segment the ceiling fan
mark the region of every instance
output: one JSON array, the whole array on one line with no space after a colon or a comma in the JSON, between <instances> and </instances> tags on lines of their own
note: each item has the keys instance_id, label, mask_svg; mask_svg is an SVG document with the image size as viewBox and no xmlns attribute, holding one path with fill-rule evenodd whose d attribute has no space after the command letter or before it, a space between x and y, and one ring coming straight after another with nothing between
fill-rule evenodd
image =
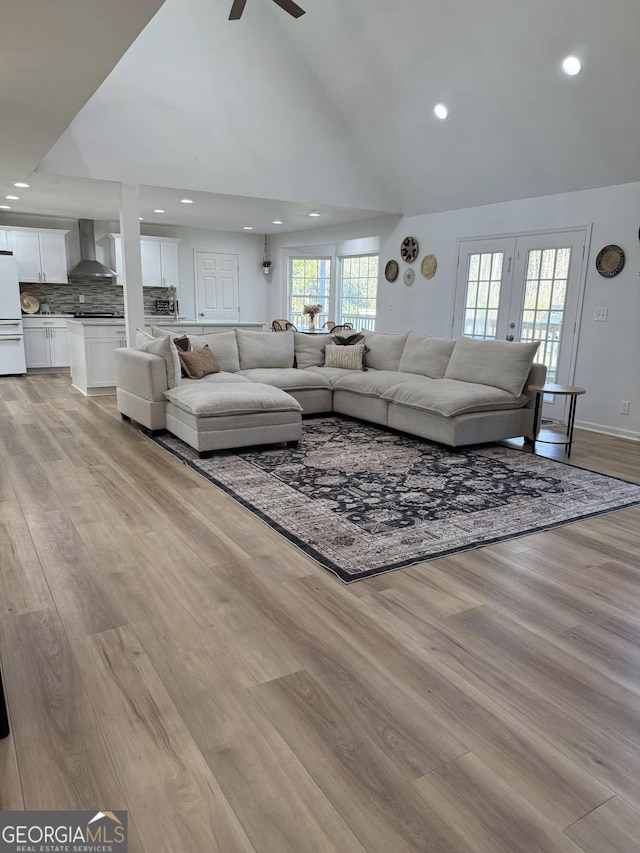
<instances>
[{"instance_id":1,"label":"ceiling fan","mask_svg":"<svg viewBox=\"0 0 640 853\"><path fill-rule=\"evenodd\" d=\"M298 18L305 14L305 11L292 0L273 0L278 6L295 18ZM229 17L229 20L236 20L240 19L243 13L247 0L234 0Z\"/></svg>"}]
</instances>

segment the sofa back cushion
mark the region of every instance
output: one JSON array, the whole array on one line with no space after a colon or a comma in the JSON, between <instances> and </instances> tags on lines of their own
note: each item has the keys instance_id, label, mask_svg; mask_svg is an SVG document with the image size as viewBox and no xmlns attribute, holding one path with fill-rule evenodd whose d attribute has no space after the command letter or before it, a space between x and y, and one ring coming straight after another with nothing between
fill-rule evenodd
<instances>
[{"instance_id":1,"label":"sofa back cushion","mask_svg":"<svg viewBox=\"0 0 640 853\"><path fill-rule=\"evenodd\" d=\"M181 373L181 367L177 348L170 337L166 336L144 340L141 336L136 335L136 342L141 345L134 347L138 350L162 357L165 361L167 381L167 386L170 390L180 385Z\"/></svg>"},{"instance_id":2,"label":"sofa back cushion","mask_svg":"<svg viewBox=\"0 0 640 853\"><path fill-rule=\"evenodd\" d=\"M517 397L521 395L540 342L519 343L502 341L475 340L470 338L462 337L456 341L444 378L492 386L502 389Z\"/></svg>"},{"instance_id":3,"label":"sofa back cushion","mask_svg":"<svg viewBox=\"0 0 640 853\"><path fill-rule=\"evenodd\" d=\"M294 363L294 333L290 331L275 333L271 332L255 332L236 329L240 366L242 370L258 368L292 368Z\"/></svg>"},{"instance_id":4,"label":"sofa back cushion","mask_svg":"<svg viewBox=\"0 0 640 853\"><path fill-rule=\"evenodd\" d=\"M419 374L434 379L440 379L444 377L453 350L456 343L455 339L441 339L409 332L399 365L400 372Z\"/></svg>"},{"instance_id":5,"label":"sofa back cushion","mask_svg":"<svg viewBox=\"0 0 640 853\"><path fill-rule=\"evenodd\" d=\"M232 372L238 371L240 367L238 348L235 331L205 334L203 335L191 335L190 339L193 350L199 349L207 344L215 357L221 371Z\"/></svg>"},{"instance_id":6,"label":"sofa back cushion","mask_svg":"<svg viewBox=\"0 0 640 853\"><path fill-rule=\"evenodd\" d=\"M408 335L386 334L366 331L365 336L365 342L369 350L366 355L366 366L371 368L385 370L398 370L400 361Z\"/></svg>"},{"instance_id":7,"label":"sofa back cushion","mask_svg":"<svg viewBox=\"0 0 640 853\"><path fill-rule=\"evenodd\" d=\"M299 369L305 369L312 366L322 366L324 363L324 348L329 336L318 334L307 334L298 332L294 332L294 348L296 364Z\"/></svg>"}]
</instances>

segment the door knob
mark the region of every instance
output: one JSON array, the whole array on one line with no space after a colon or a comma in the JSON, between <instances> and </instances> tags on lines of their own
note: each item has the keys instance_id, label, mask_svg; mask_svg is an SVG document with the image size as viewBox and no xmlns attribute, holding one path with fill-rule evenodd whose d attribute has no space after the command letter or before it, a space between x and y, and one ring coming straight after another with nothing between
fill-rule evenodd
<instances>
[{"instance_id":1,"label":"door knob","mask_svg":"<svg viewBox=\"0 0 640 853\"><path fill-rule=\"evenodd\" d=\"M200 311L199 316L204 317L205 315L202 311L201 313Z\"/></svg>"}]
</instances>

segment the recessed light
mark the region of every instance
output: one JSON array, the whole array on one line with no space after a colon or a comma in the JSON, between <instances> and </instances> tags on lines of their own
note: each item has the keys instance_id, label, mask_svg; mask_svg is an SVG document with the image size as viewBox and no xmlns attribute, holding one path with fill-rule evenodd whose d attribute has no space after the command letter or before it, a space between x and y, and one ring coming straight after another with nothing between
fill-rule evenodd
<instances>
[{"instance_id":1,"label":"recessed light","mask_svg":"<svg viewBox=\"0 0 640 853\"><path fill-rule=\"evenodd\" d=\"M434 113L436 117L442 120L446 119L449 114L448 108L444 104L438 103L434 108Z\"/></svg>"},{"instance_id":2,"label":"recessed light","mask_svg":"<svg viewBox=\"0 0 640 853\"><path fill-rule=\"evenodd\" d=\"M192 199L188 198L185 197L185 198L180 199L180 202L184 204L192 204L194 203Z\"/></svg>"},{"instance_id":3,"label":"recessed light","mask_svg":"<svg viewBox=\"0 0 640 853\"><path fill-rule=\"evenodd\" d=\"M4 197L8 200L19 200L19 197L15 195L8 195Z\"/></svg>"},{"instance_id":4,"label":"recessed light","mask_svg":"<svg viewBox=\"0 0 640 853\"><path fill-rule=\"evenodd\" d=\"M309 215L311 217L319 217L320 215L320 213L316 212L310 212Z\"/></svg>"},{"instance_id":5,"label":"recessed light","mask_svg":"<svg viewBox=\"0 0 640 853\"><path fill-rule=\"evenodd\" d=\"M6 210L10 210L11 208L11 206L2 204L4 205L0 205L0 209Z\"/></svg>"},{"instance_id":6,"label":"recessed light","mask_svg":"<svg viewBox=\"0 0 640 853\"><path fill-rule=\"evenodd\" d=\"M17 188L29 188L30 186L28 183L24 182L15 182L14 185Z\"/></svg>"},{"instance_id":7,"label":"recessed light","mask_svg":"<svg viewBox=\"0 0 640 853\"><path fill-rule=\"evenodd\" d=\"M141 221L143 221L144 218L140 216L139 219Z\"/></svg>"},{"instance_id":8,"label":"recessed light","mask_svg":"<svg viewBox=\"0 0 640 853\"><path fill-rule=\"evenodd\" d=\"M244 225L243 230L253 230L253 227L251 226L245 226Z\"/></svg>"},{"instance_id":9,"label":"recessed light","mask_svg":"<svg viewBox=\"0 0 640 853\"><path fill-rule=\"evenodd\" d=\"M579 74L582 68L582 64L579 58L573 55L569 55L563 60L562 65L563 70L567 75L572 76Z\"/></svg>"},{"instance_id":10,"label":"recessed light","mask_svg":"<svg viewBox=\"0 0 640 853\"><path fill-rule=\"evenodd\" d=\"M163 214L167 212L163 209L154 209L153 213Z\"/></svg>"},{"instance_id":11,"label":"recessed light","mask_svg":"<svg viewBox=\"0 0 640 853\"><path fill-rule=\"evenodd\" d=\"M279 220L273 220L272 224L278 225L282 225L283 223L283 221Z\"/></svg>"}]
</instances>

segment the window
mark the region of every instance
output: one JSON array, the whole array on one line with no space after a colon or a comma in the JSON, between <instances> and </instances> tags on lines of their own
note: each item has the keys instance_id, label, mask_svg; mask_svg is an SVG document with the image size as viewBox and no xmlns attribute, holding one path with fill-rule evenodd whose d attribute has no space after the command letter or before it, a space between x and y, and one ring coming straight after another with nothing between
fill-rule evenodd
<instances>
[{"instance_id":1,"label":"window","mask_svg":"<svg viewBox=\"0 0 640 853\"><path fill-rule=\"evenodd\" d=\"M330 316L331 280L331 258L290 258L290 278L291 286L290 291L289 318L293 324L300 328L308 326L308 317L303 314L303 306L310 304L322 304L322 310L316 317L316 325L319 329Z\"/></svg>"},{"instance_id":2,"label":"window","mask_svg":"<svg viewBox=\"0 0 640 853\"><path fill-rule=\"evenodd\" d=\"M378 279L378 255L344 256L338 259L337 272L332 269L332 257L290 257L289 262L289 275L290 289L288 318L297 327L304 330L308 325L308 317L303 314L303 306L309 304L322 304L322 310L316 317L316 327L321 328L328 319L336 324L351 323L356 330L374 330L376 319L376 306Z\"/></svg>"},{"instance_id":3,"label":"window","mask_svg":"<svg viewBox=\"0 0 640 853\"><path fill-rule=\"evenodd\" d=\"M351 323L355 329L373 331L375 327L376 315L376 303L378 279L378 255L367 255L364 256L345 257L341 259L341 274L339 286L339 295L336 316L336 323Z\"/></svg>"}]
</instances>

